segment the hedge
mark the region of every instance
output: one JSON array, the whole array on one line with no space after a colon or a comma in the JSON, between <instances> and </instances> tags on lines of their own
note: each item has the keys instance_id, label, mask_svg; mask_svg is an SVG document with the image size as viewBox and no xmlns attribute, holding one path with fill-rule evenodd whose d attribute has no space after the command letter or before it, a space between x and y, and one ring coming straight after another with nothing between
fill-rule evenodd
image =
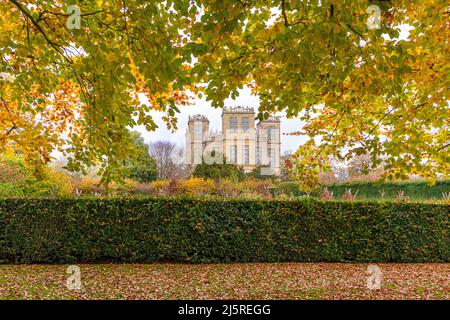
<instances>
[{"instance_id":1,"label":"hedge","mask_svg":"<svg viewBox=\"0 0 450 320\"><path fill-rule=\"evenodd\" d=\"M450 180L441 180L432 185L425 181L411 182L382 183L372 182L359 182L330 185L326 187L338 198L342 197L347 189L351 189L352 193L358 192L358 199L379 199L384 190L384 198L393 199L397 197L397 192L403 191L405 196L407 196L412 199L422 200L427 199L443 199L443 193L450 193Z\"/></svg>"},{"instance_id":2,"label":"hedge","mask_svg":"<svg viewBox=\"0 0 450 320\"><path fill-rule=\"evenodd\" d=\"M354 194L358 189L358 199L373 199L380 198L381 191L384 191L384 197L388 199L394 199L397 195L397 191L403 191L405 195L412 199L442 199L442 193L450 192L450 180L441 180L432 185L425 181L411 182L384 183L382 184L374 182L364 182L335 185L328 186L328 189L333 192L335 196L340 198L347 189L351 189Z\"/></svg>"},{"instance_id":3,"label":"hedge","mask_svg":"<svg viewBox=\"0 0 450 320\"><path fill-rule=\"evenodd\" d=\"M414 200L443 200L443 193L450 193L450 180L441 180L432 185L425 181L409 182L410 181L400 182L353 182L338 184L324 185L328 190L333 192L333 195L338 199L340 199L347 189L351 189L353 195L358 190L357 198L361 200L381 199L381 193L384 192L384 199L395 199L398 195L398 191L403 191L404 195ZM287 181L279 184L274 191L274 195L281 194L292 195L296 196L305 195L306 193L300 191L300 188L297 182ZM311 193L312 196L319 197L322 189Z\"/></svg>"},{"instance_id":4,"label":"hedge","mask_svg":"<svg viewBox=\"0 0 450 320\"><path fill-rule=\"evenodd\" d=\"M283 194L289 196L299 196L303 194L300 192L300 188L297 182L290 181L286 181L278 184L274 190L273 188L273 196L277 196Z\"/></svg>"},{"instance_id":5,"label":"hedge","mask_svg":"<svg viewBox=\"0 0 450 320\"><path fill-rule=\"evenodd\" d=\"M363 201L349 202L338 201L324 202L309 199L300 201L223 200L182 198L148 198L62 199L0 199L0 262L7 263L137 262L144 263L159 261L186 262L312 262L322 261L343 262L450 262L449 205L442 203L412 203Z\"/></svg>"}]
</instances>

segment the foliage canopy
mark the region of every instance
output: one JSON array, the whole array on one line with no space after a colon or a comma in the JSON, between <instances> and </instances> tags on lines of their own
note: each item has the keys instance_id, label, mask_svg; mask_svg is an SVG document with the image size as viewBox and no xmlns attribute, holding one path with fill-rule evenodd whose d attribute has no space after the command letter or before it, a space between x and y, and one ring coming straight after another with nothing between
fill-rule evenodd
<instances>
[{"instance_id":1,"label":"foliage canopy","mask_svg":"<svg viewBox=\"0 0 450 320\"><path fill-rule=\"evenodd\" d=\"M189 103L189 93L204 93L215 107L222 107L224 99L238 94L238 89L248 84L260 98L259 119L283 110L289 117L298 117L306 124L295 133L309 136L310 140L298 149L292 166L299 179L308 179L321 170L329 155L348 159L361 154L369 154L374 166L384 163L388 177L400 178L412 173L435 178L436 174L450 175L449 141L448 62L449 11L447 2L441 0L415 1L322 0L300 1L278 0L238 0L232 1L174 0L143 2L138 0L116 1L101 0L80 2L81 30L66 27L67 7L74 1L0 0L0 142L0 152L10 147L22 150L28 163L49 162L51 150L59 149L71 156L68 166L72 171L100 163L104 181L115 179L114 169L122 164L133 144L128 128L143 124L150 131L157 127L148 112L152 110L162 111L169 128L176 128L176 113ZM374 4L382 8L380 29L367 29L368 6ZM401 25L411 26L408 40L398 40ZM138 95L146 95L148 103L143 104Z\"/></svg>"}]
</instances>

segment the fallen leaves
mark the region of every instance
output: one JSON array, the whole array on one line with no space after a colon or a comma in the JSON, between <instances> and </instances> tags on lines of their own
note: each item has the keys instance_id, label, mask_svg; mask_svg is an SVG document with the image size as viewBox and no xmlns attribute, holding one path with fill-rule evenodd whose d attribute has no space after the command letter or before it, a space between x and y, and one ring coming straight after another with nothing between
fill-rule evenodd
<instances>
[{"instance_id":1,"label":"fallen leaves","mask_svg":"<svg viewBox=\"0 0 450 320\"><path fill-rule=\"evenodd\" d=\"M82 287L81 291L69 290L66 286L66 265L0 265L0 299L446 299L450 299L450 272L449 264L391 264L385 263L377 264L382 272L381 290L371 290L367 289L367 264L315 263L259 263L241 264L80 264Z\"/></svg>"}]
</instances>

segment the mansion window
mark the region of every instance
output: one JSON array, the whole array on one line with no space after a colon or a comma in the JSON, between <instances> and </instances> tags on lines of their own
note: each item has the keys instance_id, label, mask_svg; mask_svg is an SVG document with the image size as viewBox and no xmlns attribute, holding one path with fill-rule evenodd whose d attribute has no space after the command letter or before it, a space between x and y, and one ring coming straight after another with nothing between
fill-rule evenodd
<instances>
[{"instance_id":1,"label":"mansion window","mask_svg":"<svg viewBox=\"0 0 450 320\"><path fill-rule=\"evenodd\" d=\"M262 160L262 149L261 147L257 147L256 152L256 154L257 164L261 164Z\"/></svg>"},{"instance_id":2,"label":"mansion window","mask_svg":"<svg viewBox=\"0 0 450 320\"><path fill-rule=\"evenodd\" d=\"M200 125L195 125L194 130L194 139L197 140L202 140L202 126Z\"/></svg>"},{"instance_id":3,"label":"mansion window","mask_svg":"<svg viewBox=\"0 0 450 320\"><path fill-rule=\"evenodd\" d=\"M242 128L244 131L248 131L249 127L249 118L247 117L243 117L241 120Z\"/></svg>"},{"instance_id":4,"label":"mansion window","mask_svg":"<svg viewBox=\"0 0 450 320\"><path fill-rule=\"evenodd\" d=\"M230 145L230 161L233 163L237 163L237 145Z\"/></svg>"},{"instance_id":5,"label":"mansion window","mask_svg":"<svg viewBox=\"0 0 450 320\"><path fill-rule=\"evenodd\" d=\"M237 117L230 117L230 129L237 129Z\"/></svg>"},{"instance_id":6,"label":"mansion window","mask_svg":"<svg viewBox=\"0 0 450 320\"><path fill-rule=\"evenodd\" d=\"M268 148L268 157L269 163L270 165L275 164L275 148L270 146Z\"/></svg>"},{"instance_id":7,"label":"mansion window","mask_svg":"<svg viewBox=\"0 0 450 320\"><path fill-rule=\"evenodd\" d=\"M268 127L267 128L267 142L272 142L270 141L275 140L275 132L275 128L271 126L270 126ZM274 139L272 139L273 137Z\"/></svg>"},{"instance_id":8,"label":"mansion window","mask_svg":"<svg viewBox=\"0 0 450 320\"><path fill-rule=\"evenodd\" d=\"M243 147L244 163L245 164L249 164L249 145L244 145Z\"/></svg>"}]
</instances>

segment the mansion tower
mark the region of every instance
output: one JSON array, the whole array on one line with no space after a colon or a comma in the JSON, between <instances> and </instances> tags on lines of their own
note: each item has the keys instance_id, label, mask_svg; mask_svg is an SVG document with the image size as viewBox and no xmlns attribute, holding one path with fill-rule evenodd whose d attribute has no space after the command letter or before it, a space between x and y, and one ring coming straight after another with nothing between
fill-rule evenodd
<instances>
[{"instance_id":1,"label":"mansion tower","mask_svg":"<svg viewBox=\"0 0 450 320\"><path fill-rule=\"evenodd\" d=\"M211 164L220 162L223 163L223 155L225 155L226 162L236 164L242 166L245 172L250 172L258 165L263 168L260 174L267 175L280 175L280 119L277 117L271 117L266 120L258 122L255 128L255 112L253 108L249 107L224 107L222 114L222 132L214 131L210 130L209 121L205 116L201 115L190 116L188 122L188 128L186 134L186 162L190 164L198 164L204 162Z\"/></svg>"}]
</instances>

